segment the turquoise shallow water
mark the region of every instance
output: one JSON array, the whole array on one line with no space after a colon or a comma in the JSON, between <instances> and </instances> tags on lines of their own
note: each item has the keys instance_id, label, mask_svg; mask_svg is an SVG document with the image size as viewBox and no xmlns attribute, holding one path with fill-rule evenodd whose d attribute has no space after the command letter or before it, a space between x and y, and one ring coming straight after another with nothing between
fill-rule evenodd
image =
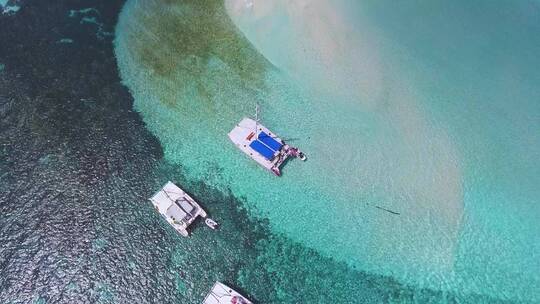
<instances>
[{"instance_id":1,"label":"turquoise shallow water","mask_svg":"<svg viewBox=\"0 0 540 304\"><path fill-rule=\"evenodd\" d=\"M525 1L509 2L505 1L489 2L480 1L476 3L435 4L418 6L402 5L389 17L383 2L368 7L366 15L376 19L397 59L393 63L403 66L404 76L415 81L415 85L422 93L421 106L427 110L433 122L444 127L459 151L461 161L464 211L456 254L456 280L467 283L466 289L489 290L490 294L505 296L518 293L525 299L538 300L540 283L535 270L540 267L538 256L540 240L538 222L540 211L537 203L540 197L538 165L534 160L540 156L540 138L536 130L540 130L540 92L536 86L540 79L540 74L535 67L540 66L540 60L537 55L540 48L539 30L540 7L537 2ZM408 17L418 15L424 16L413 20Z\"/></svg>"},{"instance_id":2,"label":"turquoise shallow water","mask_svg":"<svg viewBox=\"0 0 540 304\"><path fill-rule=\"evenodd\" d=\"M415 3L401 4L372 2L358 3L311 1L265 3L257 0L248 8L245 1L207 2L175 1L130 1L125 5L117 27L116 50L120 71L149 129L160 139L167 160L181 166L190 180L203 182L244 199L252 216L267 218L274 232L330 258L367 273L390 276L420 292L424 287L461 296L480 295L515 301L539 301L539 244L538 169L540 116L536 52L539 48L538 5L532 2L501 2L499 7L486 3ZM226 134L239 119L252 113L255 103L262 104L264 124L309 154L308 163L290 162L279 180L258 167L229 144ZM268 245L268 255L259 258L267 268L278 261L280 252ZM394 210L398 215L382 211L376 206ZM294 270L277 274L285 278Z\"/></svg>"}]
</instances>

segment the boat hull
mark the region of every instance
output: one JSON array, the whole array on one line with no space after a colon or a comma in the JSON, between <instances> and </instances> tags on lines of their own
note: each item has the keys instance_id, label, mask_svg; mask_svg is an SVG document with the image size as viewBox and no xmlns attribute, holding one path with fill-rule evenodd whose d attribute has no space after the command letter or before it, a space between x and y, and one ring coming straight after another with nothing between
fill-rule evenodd
<instances>
[{"instance_id":1,"label":"boat hull","mask_svg":"<svg viewBox=\"0 0 540 304\"><path fill-rule=\"evenodd\" d=\"M184 191L173 183L170 181L165 185L149 199L158 213L181 235L185 237L189 237L189 232L188 227L200 216L204 218L208 215L203 208L190 196Z\"/></svg>"},{"instance_id":2,"label":"boat hull","mask_svg":"<svg viewBox=\"0 0 540 304\"><path fill-rule=\"evenodd\" d=\"M206 297L203 304L228 304L232 303L243 304L253 304L252 302L236 291L224 284L220 282L215 282L215 283L210 292Z\"/></svg>"},{"instance_id":3,"label":"boat hull","mask_svg":"<svg viewBox=\"0 0 540 304\"><path fill-rule=\"evenodd\" d=\"M284 163L288 156L287 154L283 152L283 147L287 147L281 139L264 126L252 119L248 118L245 118L238 123L232 131L228 133L228 136L233 143L243 152L264 168L268 170L277 176L281 176L280 166Z\"/></svg>"}]
</instances>

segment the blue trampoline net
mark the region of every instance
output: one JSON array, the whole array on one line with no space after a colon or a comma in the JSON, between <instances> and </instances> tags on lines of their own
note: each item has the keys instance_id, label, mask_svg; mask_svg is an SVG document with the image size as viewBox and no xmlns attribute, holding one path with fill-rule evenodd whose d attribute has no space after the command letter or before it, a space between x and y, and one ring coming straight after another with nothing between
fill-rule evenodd
<instances>
[{"instance_id":1,"label":"blue trampoline net","mask_svg":"<svg viewBox=\"0 0 540 304\"><path fill-rule=\"evenodd\" d=\"M250 143L250 147L257 152L267 159L270 160L274 155L275 151L271 149L260 141L259 140L255 140Z\"/></svg>"},{"instance_id":2,"label":"blue trampoline net","mask_svg":"<svg viewBox=\"0 0 540 304\"><path fill-rule=\"evenodd\" d=\"M283 145L277 141L275 139L264 132L260 132L258 136L258 139L263 143L270 148L275 151L279 151Z\"/></svg>"}]
</instances>

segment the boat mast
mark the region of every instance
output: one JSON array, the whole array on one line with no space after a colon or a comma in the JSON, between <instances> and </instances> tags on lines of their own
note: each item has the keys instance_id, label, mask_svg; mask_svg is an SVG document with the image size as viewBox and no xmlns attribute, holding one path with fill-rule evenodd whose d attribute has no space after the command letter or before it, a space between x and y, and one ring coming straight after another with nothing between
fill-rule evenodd
<instances>
[{"instance_id":1,"label":"boat mast","mask_svg":"<svg viewBox=\"0 0 540 304\"><path fill-rule=\"evenodd\" d=\"M259 119L259 115L260 107L258 103L256 104L255 113L255 133L257 132L258 126L257 126Z\"/></svg>"}]
</instances>

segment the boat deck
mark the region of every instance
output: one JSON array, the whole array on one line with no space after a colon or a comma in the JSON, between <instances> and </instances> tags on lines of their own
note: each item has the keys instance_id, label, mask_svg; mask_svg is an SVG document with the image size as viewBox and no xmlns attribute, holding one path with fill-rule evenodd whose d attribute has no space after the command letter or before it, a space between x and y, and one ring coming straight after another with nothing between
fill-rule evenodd
<instances>
[{"instance_id":1,"label":"boat deck","mask_svg":"<svg viewBox=\"0 0 540 304\"><path fill-rule=\"evenodd\" d=\"M252 304L252 302L247 299L242 295L226 285L220 282L215 282L215 283L211 290L204 300L203 304Z\"/></svg>"},{"instance_id":2,"label":"boat deck","mask_svg":"<svg viewBox=\"0 0 540 304\"><path fill-rule=\"evenodd\" d=\"M198 203L180 188L173 183L169 181L165 186L154 195L150 200L156 209L175 230L185 237L189 237L188 227L195 221L198 216L204 217L208 216Z\"/></svg>"},{"instance_id":3,"label":"boat deck","mask_svg":"<svg viewBox=\"0 0 540 304\"><path fill-rule=\"evenodd\" d=\"M281 174L280 170L280 166L286 161L289 156L287 152L289 147L288 145L284 144L283 140L278 137L265 127L251 118L244 118L228 135L231 140L238 148L257 162L262 166L279 176Z\"/></svg>"}]
</instances>

